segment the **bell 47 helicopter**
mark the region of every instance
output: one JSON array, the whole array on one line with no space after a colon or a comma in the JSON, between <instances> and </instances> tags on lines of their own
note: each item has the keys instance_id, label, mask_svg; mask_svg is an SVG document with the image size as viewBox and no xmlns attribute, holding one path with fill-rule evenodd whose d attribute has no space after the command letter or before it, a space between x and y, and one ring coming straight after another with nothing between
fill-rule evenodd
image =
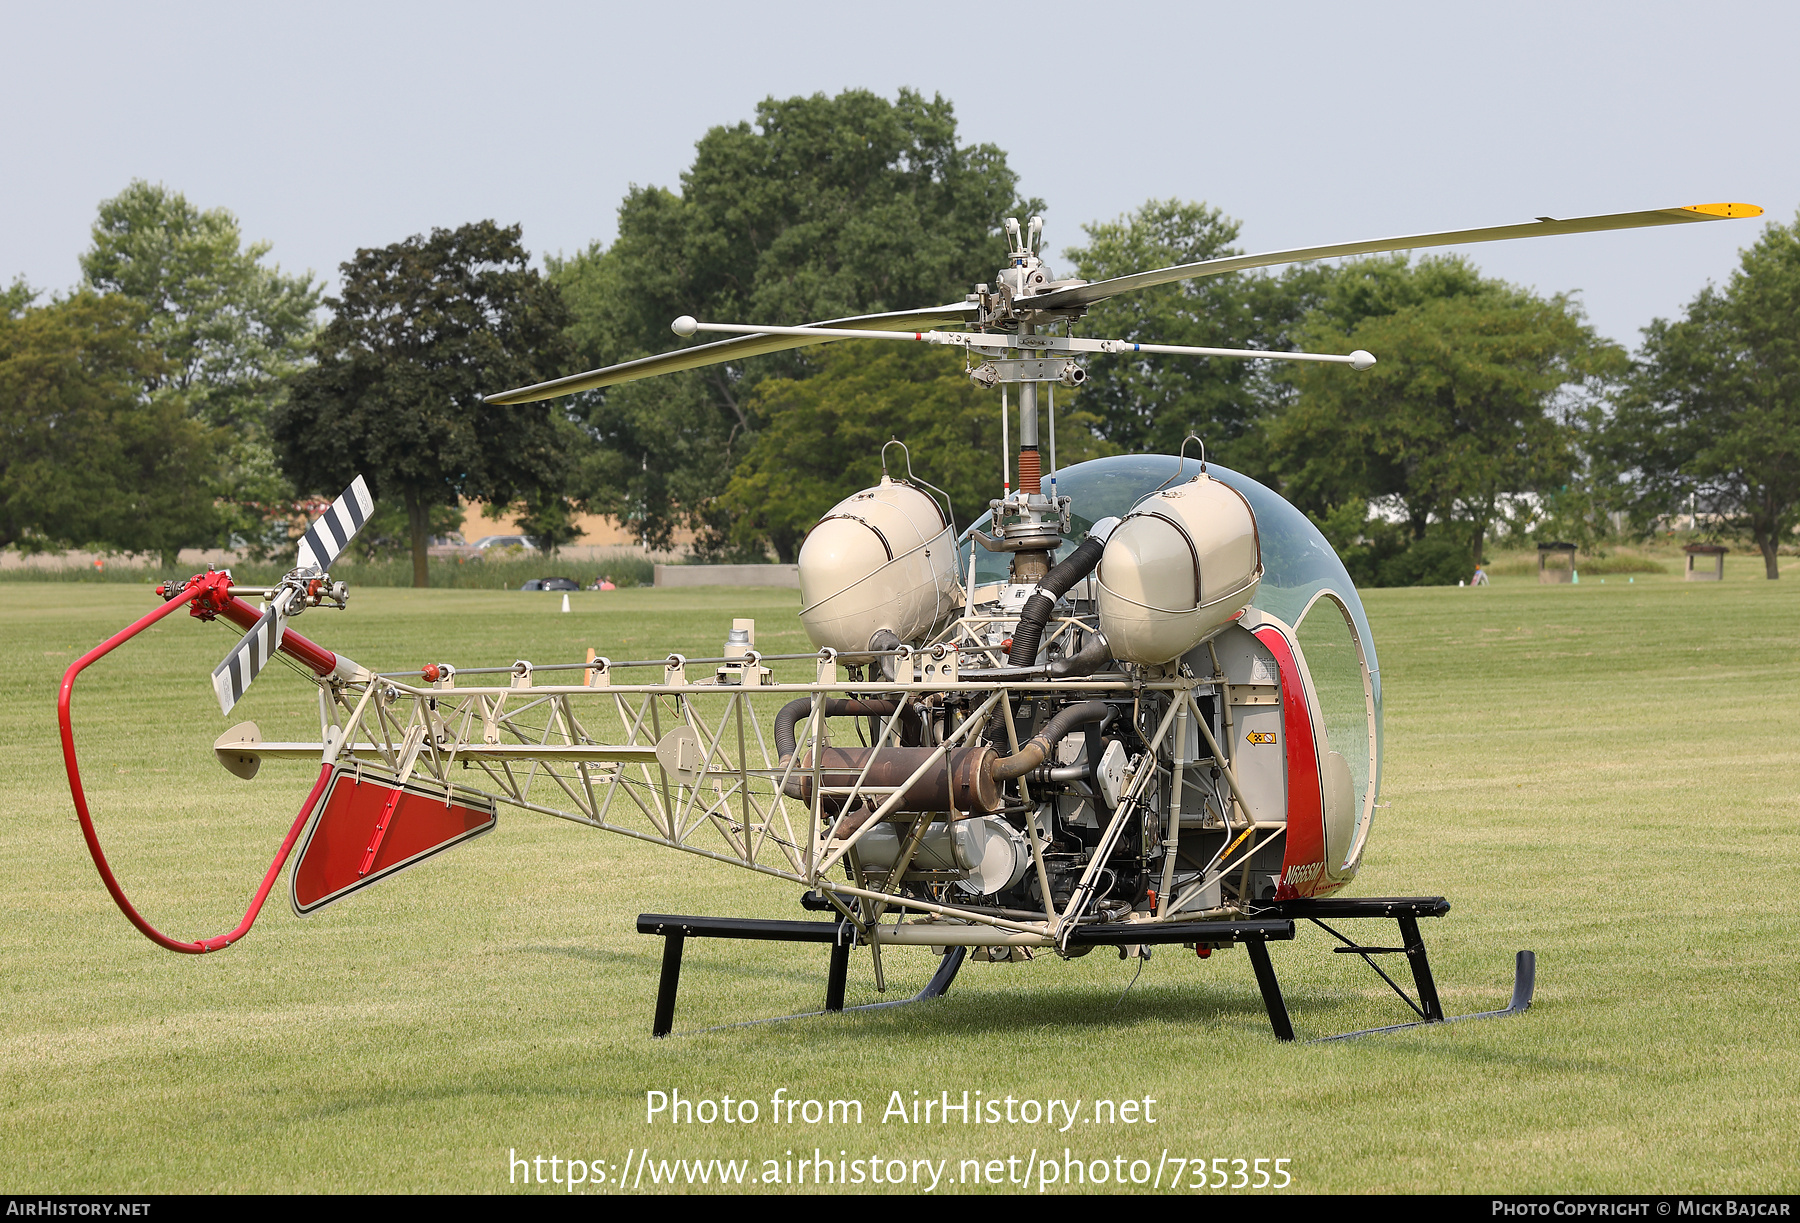
<instances>
[{"instance_id":1,"label":"bell 47 helicopter","mask_svg":"<svg viewBox=\"0 0 1800 1223\"><path fill-rule=\"evenodd\" d=\"M1001 495L961 531L946 495L884 457L881 482L834 505L807 536L798 558L802 624L817 653L762 656L750 621L734 621L719 657L571 660L376 672L299 636L290 622L312 608L345 606L348 592L329 570L374 506L361 477L303 535L294 569L274 587L245 588L220 571L159 587L164 604L71 665L58 706L68 776L83 834L105 884L128 919L156 944L186 954L221 950L247 931L297 845L288 891L296 913L309 914L491 829L502 804L646 841L791 882L824 921L641 914L638 929L665 939L653 1033L671 1031L684 940L695 937L779 939L831 944L826 1010L842 1010L849 953L865 947L884 991L883 948L931 947L944 959L919 999L943 994L967 957L997 962L1115 947L1122 957L1173 943L1204 957L1241 943L1251 958L1276 1036L1294 1038L1267 946L1314 922L1374 968L1425 1023L1445 1021L1417 921L1449 911L1442 897L1345 898L1370 836L1382 776L1382 683L1365 611L1341 561L1307 517L1259 482L1188 454L1117 456L1056 469L1054 392L1083 384L1086 358L1117 353L1338 362L1352 378L1376 357L1159 345L1071 334L1086 308L1113 295L1197 277L1339 256L1761 215L1755 205L1713 204L1385 239L1213 260L1093 282L1054 279L1040 257L1041 219L1007 220L1010 263L959 303L788 328L675 319L675 334L728 333L729 338L488 397L508 405L845 338L959 345L975 382L1002 395ZM318 689L319 738L275 743L244 722L217 739L219 763L247 780L269 759L313 761L319 773L240 925L226 934L192 942L169 938L135 911L105 860L80 782L71 718L73 683L88 665L180 608L247 630L212 675L225 714L278 651L310 670ZM1326 923L1370 916L1398 921L1400 946L1365 946ZM1519 951L1515 983L1510 1015L1530 1005L1535 959ZM1383 953L1407 956L1416 1002L1374 960ZM810 668L809 682L775 681L770 662ZM1018 450L1009 442L1016 387Z\"/></svg>"}]
</instances>

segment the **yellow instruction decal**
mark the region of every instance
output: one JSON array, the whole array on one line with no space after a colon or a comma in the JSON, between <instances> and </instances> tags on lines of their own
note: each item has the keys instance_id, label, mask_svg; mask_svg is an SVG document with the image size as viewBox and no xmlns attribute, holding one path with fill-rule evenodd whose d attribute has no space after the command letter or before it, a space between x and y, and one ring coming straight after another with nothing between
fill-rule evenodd
<instances>
[{"instance_id":1,"label":"yellow instruction decal","mask_svg":"<svg viewBox=\"0 0 1800 1223\"><path fill-rule=\"evenodd\" d=\"M1247 735L1247 741L1253 744L1273 744L1277 742L1276 734L1271 732L1252 732Z\"/></svg>"}]
</instances>

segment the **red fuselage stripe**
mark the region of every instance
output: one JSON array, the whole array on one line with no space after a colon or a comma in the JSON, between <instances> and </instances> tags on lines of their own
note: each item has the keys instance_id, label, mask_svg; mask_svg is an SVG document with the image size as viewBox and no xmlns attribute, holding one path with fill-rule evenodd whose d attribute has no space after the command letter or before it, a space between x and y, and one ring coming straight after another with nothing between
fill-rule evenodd
<instances>
[{"instance_id":1,"label":"red fuselage stripe","mask_svg":"<svg viewBox=\"0 0 1800 1223\"><path fill-rule=\"evenodd\" d=\"M1312 895L1327 885L1324 866L1326 854L1319 759L1308 698L1293 651L1285 635L1271 625L1255 630L1255 636L1271 651L1277 662L1280 674L1287 773L1286 808L1287 827L1282 875L1278 885L1278 898ZM1291 884L1299 870L1300 882Z\"/></svg>"}]
</instances>

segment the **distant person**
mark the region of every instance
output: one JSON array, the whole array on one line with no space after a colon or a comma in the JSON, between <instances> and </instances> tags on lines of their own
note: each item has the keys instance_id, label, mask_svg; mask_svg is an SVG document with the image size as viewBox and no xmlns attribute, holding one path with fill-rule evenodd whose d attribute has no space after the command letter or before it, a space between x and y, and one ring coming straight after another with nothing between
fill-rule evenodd
<instances>
[{"instance_id":1,"label":"distant person","mask_svg":"<svg viewBox=\"0 0 1800 1223\"><path fill-rule=\"evenodd\" d=\"M609 575L603 575L596 579L593 589L603 591L608 591L615 590L616 587Z\"/></svg>"},{"instance_id":2,"label":"distant person","mask_svg":"<svg viewBox=\"0 0 1800 1223\"><path fill-rule=\"evenodd\" d=\"M1489 577L1483 566L1478 565L1475 570L1473 577L1470 583L1471 586L1479 586L1489 584Z\"/></svg>"}]
</instances>

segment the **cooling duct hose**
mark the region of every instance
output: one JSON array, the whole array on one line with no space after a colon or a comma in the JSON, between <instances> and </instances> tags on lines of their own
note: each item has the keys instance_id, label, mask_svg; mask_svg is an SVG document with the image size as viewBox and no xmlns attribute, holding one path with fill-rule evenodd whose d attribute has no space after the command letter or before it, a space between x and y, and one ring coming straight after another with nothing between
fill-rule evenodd
<instances>
[{"instance_id":1,"label":"cooling duct hose","mask_svg":"<svg viewBox=\"0 0 1800 1223\"><path fill-rule=\"evenodd\" d=\"M1057 602L1078 582L1087 577L1098 565L1105 547L1105 536L1096 530L1090 532L1080 545L1065 559L1050 569L1026 603L1012 638L1013 642L1008 661L1011 667L1028 667L1035 664L1043 631Z\"/></svg>"}]
</instances>

